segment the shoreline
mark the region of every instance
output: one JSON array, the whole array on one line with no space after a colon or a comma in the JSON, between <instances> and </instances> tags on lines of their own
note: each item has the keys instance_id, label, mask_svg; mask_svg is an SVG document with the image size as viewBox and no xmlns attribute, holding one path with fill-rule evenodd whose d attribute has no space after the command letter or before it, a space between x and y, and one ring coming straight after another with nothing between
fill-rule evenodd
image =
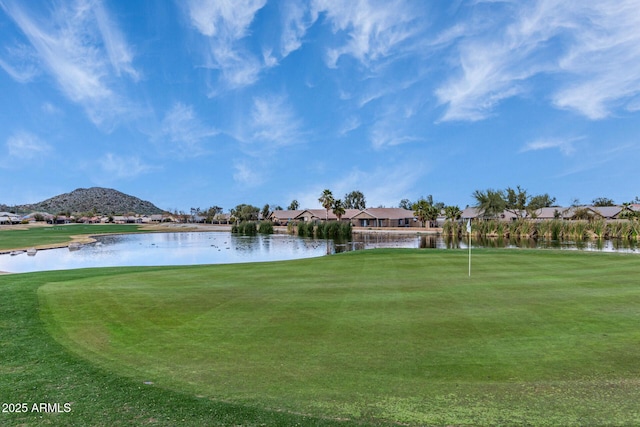
<instances>
[{"instance_id":1,"label":"shoreline","mask_svg":"<svg viewBox=\"0 0 640 427\"><path fill-rule=\"evenodd\" d=\"M191 224L165 223L163 224L142 224L138 231L123 234L175 232L191 232L195 231L210 232L230 232L233 225L209 224ZM66 242L11 248L0 250L0 255L4 255L9 254L15 251L25 251L30 249L43 250L66 248L74 244L88 244L97 241L94 237L99 236L117 234L123 233L96 233L71 236L71 240ZM398 228L369 228L353 227L353 234L367 235L384 234L390 235L407 236L436 235L441 233L441 229L426 229L414 227ZM274 231L279 234L287 234L287 226L274 226ZM10 272L0 272L0 274L11 274Z\"/></svg>"}]
</instances>

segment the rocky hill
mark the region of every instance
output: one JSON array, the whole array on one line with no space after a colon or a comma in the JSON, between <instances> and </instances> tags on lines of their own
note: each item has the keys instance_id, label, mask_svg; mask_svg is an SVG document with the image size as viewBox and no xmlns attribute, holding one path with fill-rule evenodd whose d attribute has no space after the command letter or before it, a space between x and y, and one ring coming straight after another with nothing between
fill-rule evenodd
<instances>
[{"instance_id":1,"label":"rocky hill","mask_svg":"<svg viewBox=\"0 0 640 427\"><path fill-rule=\"evenodd\" d=\"M113 189L96 187L86 189L82 188L74 190L74 191L56 196L38 203L23 205L12 207L16 212L46 212L51 214L55 214L63 212L76 213L95 212L98 214L125 214L129 213L144 214L159 214L164 211L151 203L123 193Z\"/></svg>"}]
</instances>

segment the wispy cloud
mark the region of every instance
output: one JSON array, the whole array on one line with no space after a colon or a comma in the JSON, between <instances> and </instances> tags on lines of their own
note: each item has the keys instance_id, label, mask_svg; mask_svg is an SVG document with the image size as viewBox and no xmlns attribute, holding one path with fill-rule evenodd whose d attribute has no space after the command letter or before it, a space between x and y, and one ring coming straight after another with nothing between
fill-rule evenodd
<instances>
[{"instance_id":1,"label":"wispy cloud","mask_svg":"<svg viewBox=\"0 0 640 427\"><path fill-rule=\"evenodd\" d=\"M359 128L362 124L359 118L355 117L356 116L351 116L344 121L338 132L339 136L343 136Z\"/></svg>"},{"instance_id":2,"label":"wispy cloud","mask_svg":"<svg viewBox=\"0 0 640 427\"><path fill-rule=\"evenodd\" d=\"M7 141L6 144L8 155L11 159L23 161L27 161L41 159L50 154L52 150L52 146L47 143L31 132L19 131L10 136Z\"/></svg>"},{"instance_id":3,"label":"wispy cloud","mask_svg":"<svg viewBox=\"0 0 640 427\"><path fill-rule=\"evenodd\" d=\"M284 96L267 96L254 98L251 114L252 141L268 143L272 147L278 147L290 145L303 142L302 122L296 115L293 109Z\"/></svg>"},{"instance_id":4,"label":"wispy cloud","mask_svg":"<svg viewBox=\"0 0 640 427\"><path fill-rule=\"evenodd\" d=\"M424 136L416 136L415 131L415 124L412 119L415 111L414 101L406 98L403 106L400 102L391 103L378 114L370 130L370 139L372 147L376 150L411 142L415 142L424 140Z\"/></svg>"},{"instance_id":5,"label":"wispy cloud","mask_svg":"<svg viewBox=\"0 0 640 427\"><path fill-rule=\"evenodd\" d=\"M381 206L390 207L396 207L400 201L399 195L410 195L415 188L418 181L430 170L420 162L407 162L375 167L370 170L365 170L355 167L334 178L323 183L315 184L303 189L299 193L291 195L292 199L298 200L302 208L320 208L319 197L323 190L329 188L335 198L341 198L346 194L354 190L359 190L365 194L368 208Z\"/></svg>"},{"instance_id":6,"label":"wispy cloud","mask_svg":"<svg viewBox=\"0 0 640 427\"><path fill-rule=\"evenodd\" d=\"M195 157L208 153L204 144L207 140L219 133L217 130L204 124L198 117L191 106L176 102L166 114L161 125L161 133L158 138L167 143L163 146L171 153L178 154L183 157Z\"/></svg>"},{"instance_id":7,"label":"wispy cloud","mask_svg":"<svg viewBox=\"0 0 640 427\"><path fill-rule=\"evenodd\" d=\"M140 72L133 67L133 54L130 47L126 42L122 33L117 26L111 19L111 18L100 1L95 1L90 3L107 53L112 67L118 77L122 74L128 74L133 80L138 81L141 77Z\"/></svg>"},{"instance_id":8,"label":"wispy cloud","mask_svg":"<svg viewBox=\"0 0 640 427\"><path fill-rule=\"evenodd\" d=\"M569 75L568 82L554 95L553 100L558 107L576 111L592 119L601 119L610 115L615 108L622 107L634 110L632 98L640 94L640 22L639 3L634 0L616 0L587 2L576 11L576 24L573 31L573 40L567 53L560 60L559 69Z\"/></svg>"},{"instance_id":9,"label":"wispy cloud","mask_svg":"<svg viewBox=\"0 0 640 427\"><path fill-rule=\"evenodd\" d=\"M244 187L254 187L259 186L262 182L262 177L260 172L256 169L255 165L249 164L247 161L241 160L234 162L234 169L233 178L236 183Z\"/></svg>"},{"instance_id":10,"label":"wispy cloud","mask_svg":"<svg viewBox=\"0 0 640 427\"><path fill-rule=\"evenodd\" d=\"M37 63L36 55L30 47L23 44L19 44L15 46L6 46L4 57L10 58L7 62L0 57L0 67L16 81L20 83L27 83L33 80L40 72ZM1 2L0 7L2 7Z\"/></svg>"},{"instance_id":11,"label":"wispy cloud","mask_svg":"<svg viewBox=\"0 0 640 427\"><path fill-rule=\"evenodd\" d=\"M91 120L97 125L101 125L117 117L122 118L132 115L125 97L115 89L115 79L123 72L134 79L138 79L138 73L133 67L131 54L119 29L113 23L100 1L79 0L71 3L61 2L56 4L50 15L43 17L38 17L21 3L10 1L1 3L3 9L14 21L29 42L32 53L37 60L33 64L41 65L57 82L61 90L70 100L83 106ZM25 73L11 73L19 81L26 81L32 78L33 72L29 71ZM105 62L105 56L111 60Z\"/></svg>"},{"instance_id":12,"label":"wispy cloud","mask_svg":"<svg viewBox=\"0 0 640 427\"><path fill-rule=\"evenodd\" d=\"M247 86L256 82L264 65L260 62L259 58L252 54L239 43L249 32L250 25L256 13L266 4L266 0L190 0L185 3L190 24L204 37L206 49L205 56L208 62L204 65L210 68L219 70L221 74L221 79L226 86L231 89Z\"/></svg>"},{"instance_id":13,"label":"wispy cloud","mask_svg":"<svg viewBox=\"0 0 640 427\"><path fill-rule=\"evenodd\" d=\"M314 15L324 12L332 24L335 32L345 32L348 36L344 45L327 50L327 65L334 68L342 55L350 55L366 65L393 54L399 54L402 43L417 33L425 23L417 25L417 10L409 8L409 3L403 1L379 2L368 0L358 0L346 2L339 0L318 0L313 3Z\"/></svg>"},{"instance_id":14,"label":"wispy cloud","mask_svg":"<svg viewBox=\"0 0 640 427\"><path fill-rule=\"evenodd\" d=\"M137 156L128 156L124 157L111 153L106 153L99 161L100 168L106 176L106 181L111 181L114 179L130 179L157 169L157 168L145 163Z\"/></svg>"},{"instance_id":15,"label":"wispy cloud","mask_svg":"<svg viewBox=\"0 0 640 427\"><path fill-rule=\"evenodd\" d=\"M574 143L585 138L582 137L577 137L575 138L544 138L535 140L528 143L520 150L521 152L536 151L550 149L558 149L563 155L572 155L575 151Z\"/></svg>"},{"instance_id":16,"label":"wispy cloud","mask_svg":"<svg viewBox=\"0 0 640 427\"><path fill-rule=\"evenodd\" d=\"M558 179L573 175L579 174L600 168L605 165L615 163L619 163L626 158L635 158L636 154L640 151L640 145L632 143L624 143L619 145L615 145L601 150L597 149L589 151L580 160L580 162L566 169L557 175Z\"/></svg>"},{"instance_id":17,"label":"wispy cloud","mask_svg":"<svg viewBox=\"0 0 640 427\"><path fill-rule=\"evenodd\" d=\"M303 123L285 95L265 95L253 97L249 111L240 113L234 128L228 131L229 135L241 143L240 148L246 153L254 156L258 153L268 153L273 154L279 149L288 146L305 142L308 136L303 127Z\"/></svg>"},{"instance_id":18,"label":"wispy cloud","mask_svg":"<svg viewBox=\"0 0 640 427\"><path fill-rule=\"evenodd\" d=\"M508 98L527 92L529 79L541 74L555 74L559 85L551 97L556 107L574 110L592 119L602 118L610 114L611 108L623 105L640 92L640 16L637 12L638 5L636 0L569 2L551 0L535 2L492 4L480 2L474 4L476 15L486 17L463 25L468 34L450 29L439 39L454 46L458 72L453 77L438 87L435 92L440 102L447 107L441 120L481 120L491 115L496 105Z\"/></svg>"},{"instance_id":19,"label":"wispy cloud","mask_svg":"<svg viewBox=\"0 0 640 427\"><path fill-rule=\"evenodd\" d=\"M318 17L318 11L310 8L305 3L294 0L281 1L283 31L281 35L281 45L280 52L282 57L285 57L302 46L302 40L307 31L316 21Z\"/></svg>"}]
</instances>

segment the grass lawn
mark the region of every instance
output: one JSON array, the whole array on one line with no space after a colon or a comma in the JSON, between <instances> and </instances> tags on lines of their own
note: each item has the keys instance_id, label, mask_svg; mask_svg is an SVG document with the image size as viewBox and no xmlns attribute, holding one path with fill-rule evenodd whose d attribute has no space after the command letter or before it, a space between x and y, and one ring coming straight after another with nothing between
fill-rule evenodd
<instances>
[{"instance_id":1,"label":"grass lawn","mask_svg":"<svg viewBox=\"0 0 640 427\"><path fill-rule=\"evenodd\" d=\"M0 251L23 248L38 247L42 247L70 242L74 236L85 235L93 235L111 233L126 233L139 231L139 225L99 224L70 224L47 227L45 226L32 227L24 229L12 229L7 226L0 227Z\"/></svg>"},{"instance_id":2,"label":"grass lawn","mask_svg":"<svg viewBox=\"0 0 640 427\"><path fill-rule=\"evenodd\" d=\"M184 267L101 269L0 276L0 394L4 402L73 402L70 414L0 414L0 424L133 425L331 425L335 424L486 425L640 425L640 259L637 255L525 250L474 250L473 277L468 278L466 251L394 249L353 252L322 258L273 263Z\"/></svg>"}]
</instances>

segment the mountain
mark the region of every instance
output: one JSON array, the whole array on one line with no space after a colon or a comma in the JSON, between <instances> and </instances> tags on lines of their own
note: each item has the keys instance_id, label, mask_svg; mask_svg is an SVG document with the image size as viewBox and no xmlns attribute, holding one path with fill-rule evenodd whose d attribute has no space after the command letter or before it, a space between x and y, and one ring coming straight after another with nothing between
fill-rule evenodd
<instances>
[{"instance_id":1,"label":"mountain","mask_svg":"<svg viewBox=\"0 0 640 427\"><path fill-rule=\"evenodd\" d=\"M99 214L125 214L129 213L144 214L159 214L164 211L157 207L150 202L123 193L113 189L97 187L90 188L80 188L68 193L62 194L43 201L38 203L15 206L12 208L19 212L46 212L51 214L55 214L63 212L78 213L89 212L95 212Z\"/></svg>"}]
</instances>

